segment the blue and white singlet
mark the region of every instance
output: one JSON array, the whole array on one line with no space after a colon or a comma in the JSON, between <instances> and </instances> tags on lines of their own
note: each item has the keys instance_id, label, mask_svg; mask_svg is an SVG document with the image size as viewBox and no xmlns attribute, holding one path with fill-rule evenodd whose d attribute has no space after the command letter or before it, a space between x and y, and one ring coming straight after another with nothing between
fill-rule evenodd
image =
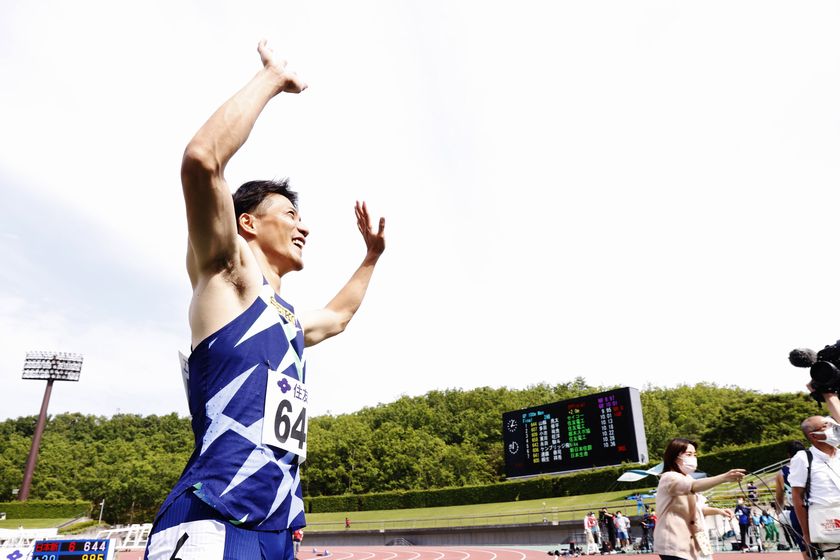
<instances>
[{"instance_id":1,"label":"blue and white singlet","mask_svg":"<svg viewBox=\"0 0 840 560\"><path fill-rule=\"evenodd\" d=\"M304 510L297 455L261 444L268 371L279 371L297 380L305 381L304 342L303 332L290 306L276 295L266 282L260 295L248 309L197 346L189 357L188 398L196 447L180 479L165 501L157 517L162 515L173 501L187 491L191 491L233 524L250 529L272 531L301 528L305 525Z\"/></svg>"}]
</instances>

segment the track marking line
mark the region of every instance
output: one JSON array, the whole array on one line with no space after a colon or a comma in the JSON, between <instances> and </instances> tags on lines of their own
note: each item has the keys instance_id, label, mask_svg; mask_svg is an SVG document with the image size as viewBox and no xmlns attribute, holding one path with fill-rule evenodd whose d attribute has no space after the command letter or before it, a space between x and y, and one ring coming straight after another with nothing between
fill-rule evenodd
<instances>
[{"instance_id":1,"label":"track marking line","mask_svg":"<svg viewBox=\"0 0 840 560\"><path fill-rule=\"evenodd\" d=\"M520 556L520 560L525 560L527 555L520 550L508 549L498 549L500 553L501 552L509 552L514 554L518 554Z\"/></svg>"}]
</instances>

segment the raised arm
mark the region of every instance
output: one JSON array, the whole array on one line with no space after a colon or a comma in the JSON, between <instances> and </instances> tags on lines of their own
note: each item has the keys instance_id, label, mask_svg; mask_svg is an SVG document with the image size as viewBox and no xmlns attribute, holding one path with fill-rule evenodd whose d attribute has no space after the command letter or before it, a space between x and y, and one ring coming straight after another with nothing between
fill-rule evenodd
<instances>
[{"instance_id":1,"label":"raised arm","mask_svg":"<svg viewBox=\"0 0 840 560\"><path fill-rule=\"evenodd\" d=\"M691 490L693 492L702 492L710 489L724 482L740 481L745 476L746 472L744 469L732 469L724 473L716 476L699 479L695 479L692 483Z\"/></svg>"},{"instance_id":2,"label":"raised arm","mask_svg":"<svg viewBox=\"0 0 840 560\"><path fill-rule=\"evenodd\" d=\"M206 273L212 274L230 265L237 251L237 229L230 190L224 178L225 167L232 157L246 141L258 117L268 102L280 92L298 93L307 87L295 74L285 71L286 61L277 59L264 40L257 47L264 67L239 91L219 108L200 129L187 146L182 160L181 177L186 206L189 237L189 270L194 284L197 276Z\"/></svg>"},{"instance_id":3,"label":"raised arm","mask_svg":"<svg viewBox=\"0 0 840 560\"><path fill-rule=\"evenodd\" d=\"M837 393L822 393L823 397L827 406L830 415L836 422L840 423L840 399Z\"/></svg>"},{"instance_id":4,"label":"raised arm","mask_svg":"<svg viewBox=\"0 0 840 560\"><path fill-rule=\"evenodd\" d=\"M719 515L726 517L728 519L733 519L733 512L729 509L713 507L704 507L702 511L703 511L704 516L708 516Z\"/></svg>"},{"instance_id":5,"label":"raised arm","mask_svg":"<svg viewBox=\"0 0 840 560\"><path fill-rule=\"evenodd\" d=\"M323 309L302 313L300 318L304 333L305 345L312 346L343 331L361 305L370 282L374 268L385 248L385 217L379 218L378 230L374 232L366 203L357 201L355 207L357 224L366 245L366 254L360 266L338 293Z\"/></svg>"}]
</instances>

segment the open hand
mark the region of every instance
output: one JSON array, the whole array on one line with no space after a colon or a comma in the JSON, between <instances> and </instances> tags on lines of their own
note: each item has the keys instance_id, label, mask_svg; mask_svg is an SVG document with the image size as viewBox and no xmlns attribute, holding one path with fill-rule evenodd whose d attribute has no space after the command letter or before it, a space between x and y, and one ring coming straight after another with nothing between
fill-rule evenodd
<instances>
[{"instance_id":1,"label":"open hand","mask_svg":"<svg viewBox=\"0 0 840 560\"><path fill-rule=\"evenodd\" d=\"M291 93L299 93L308 87L295 73L286 69L287 61L276 57L273 50L267 45L267 40L263 39L258 43L258 49L264 68L275 72L281 80L281 91Z\"/></svg>"},{"instance_id":2,"label":"open hand","mask_svg":"<svg viewBox=\"0 0 840 560\"><path fill-rule=\"evenodd\" d=\"M741 481L745 477L746 473L745 469L732 469L728 471L728 472L724 474L725 479L729 481Z\"/></svg>"},{"instance_id":3,"label":"open hand","mask_svg":"<svg viewBox=\"0 0 840 560\"><path fill-rule=\"evenodd\" d=\"M371 219L365 202L356 201L355 206L355 212L357 220L357 225L362 235L366 245L368 257L377 258L382 254L385 248L385 239L384 235L385 225L385 217L380 217L377 232L373 231Z\"/></svg>"}]
</instances>

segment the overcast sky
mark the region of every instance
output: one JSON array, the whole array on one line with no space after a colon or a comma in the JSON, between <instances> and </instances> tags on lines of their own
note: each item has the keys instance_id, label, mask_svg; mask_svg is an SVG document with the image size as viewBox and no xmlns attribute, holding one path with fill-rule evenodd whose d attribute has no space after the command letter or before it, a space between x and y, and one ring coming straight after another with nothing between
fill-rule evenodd
<instances>
[{"instance_id":1,"label":"overcast sky","mask_svg":"<svg viewBox=\"0 0 840 560\"><path fill-rule=\"evenodd\" d=\"M387 245L362 308L345 333L310 350L308 357L313 414L343 413L435 389L555 384L581 376L593 385L665 386L703 381L769 392L802 390L808 374L787 364L787 351L797 346L821 347L840 338L840 284L836 262L840 235L840 5L833 2L493 2L483 1L125 2L4 1L0 29L0 187L2 191L0 294L0 419L38 413L45 383L20 380L26 350L60 350L85 354L81 382L56 384L49 412L188 414L176 353L190 347L186 316L190 293L184 262L186 229L178 170L183 147L206 118L260 68L256 45L263 36L311 86L302 95L275 98L226 172L232 186L254 178L290 177L311 233L305 251L306 270L284 278L282 296L301 310L325 305L361 261L365 248L355 226L353 203L364 198L375 216L387 216Z\"/></svg>"}]
</instances>

